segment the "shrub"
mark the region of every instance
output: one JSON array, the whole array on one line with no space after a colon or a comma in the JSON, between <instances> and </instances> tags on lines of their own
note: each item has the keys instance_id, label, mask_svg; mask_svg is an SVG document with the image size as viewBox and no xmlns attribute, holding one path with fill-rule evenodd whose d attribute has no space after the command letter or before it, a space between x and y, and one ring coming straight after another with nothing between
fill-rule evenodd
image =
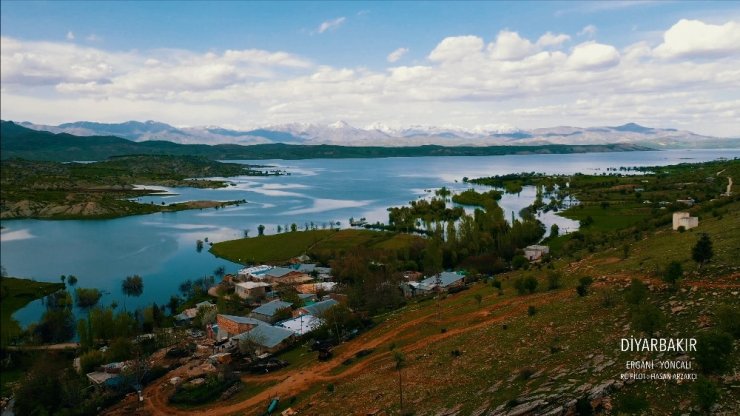
<instances>
[{"instance_id":1,"label":"shrub","mask_svg":"<svg viewBox=\"0 0 740 416\"><path fill-rule=\"evenodd\" d=\"M728 305L722 305L717 308L717 310L715 314L717 322L717 328L731 335L736 339L740 338L740 310L739 310Z\"/></svg>"},{"instance_id":2,"label":"shrub","mask_svg":"<svg viewBox=\"0 0 740 416\"><path fill-rule=\"evenodd\" d=\"M599 292L599 296L601 305L606 308L613 307L616 303L616 299L617 297L615 291L611 288L602 288Z\"/></svg>"},{"instance_id":3,"label":"shrub","mask_svg":"<svg viewBox=\"0 0 740 416\"><path fill-rule=\"evenodd\" d=\"M535 306L531 305L528 308L528 315L531 316L535 315L537 312L537 310Z\"/></svg>"},{"instance_id":4,"label":"shrub","mask_svg":"<svg viewBox=\"0 0 740 416\"><path fill-rule=\"evenodd\" d=\"M500 280L494 278L492 282L492 287L500 290L502 288L502 284Z\"/></svg>"},{"instance_id":5,"label":"shrub","mask_svg":"<svg viewBox=\"0 0 740 416\"><path fill-rule=\"evenodd\" d=\"M702 410L709 411L717 400L719 395L717 388L711 381L703 378L697 380L694 386L694 391L695 389L697 403Z\"/></svg>"},{"instance_id":6,"label":"shrub","mask_svg":"<svg viewBox=\"0 0 740 416\"><path fill-rule=\"evenodd\" d=\"M654 332L661 328L664 324L664 317L662 311L655 305L648 303L643 303L634 308L632 312L632 325L635 330L644 332L647 334L652 336Z\"/></svg>"},{"instance_id":7,"label":"shrub","mask_svg":"<svg viewBox=\"0 0 740 416\"><path fill-rule=\"evenodd\" d=\"M646 285L640 280L636 278L633 278L630 285L627 289L625 296L626 301L630 304L634 305L638 305L642 303L647 297L648 290Z\"/></svg>"},{"instance_id":8,"label":"shrub","mask_svg":"<svg viewBox=\"0 0 740 416\"><path fill-rule=\"evenodd\" d=\"M590 286L593 282L593 278L586 276L579 278L579 284L576 288L576 291L578 295L582 297L587 295Z\"/></svg>"},{"instance_id":9,"label":"shrub","mask_svg":"<svg viewBox=\"0 0 740 416\"><path fill-rule=\"evenodd\" d=\"M521 255L517 255L512 258L512 267L513 269L517 269L524 268L528 263L527 259L523 256Z\"/></svg>"},{"instance_id":10,"label":"shrub","mask_svg":"<svg viewBox=\"0 0 740 416\"><path fill-rule=\"evenodd\" d=\"M626 393L618 402L617 409L619 413L618 414L624 413L631 414L639 414L645 410L647 410L649 406L647 399L642 395L635 393Z\"/></svg>"},{"instance_id":11,"label":"shrub","mask_svg":"<svg viewBox=\"0 0 740 416\"><path fill-rule=\"evenodd\" d=\"M81 372L84 374L94 371L95 368L105 363L105 354L98 350L92 350L80 356L80 364Z\"/></svg>"},{"instance_id":12,"label":"shrub","mask_svg":"<svg viewBox=\"0 0 740 416\"><path fill-rule=\"evenodd\" d=\"M683 277L683 269L681 263L677 261L673 261L669 263L663 276L663 280L668 283L672 285L676 285L677 281Z\"/></svg>"},{"instance_id":13,"label":"shrub","mask_svg":"<svg viewBox=\"0 0 740 416\"><path fill-rule=\"evenodd\" d=\"M553 290L557 289L561 287L561 275L559 272L553 271L549 271L547 275L548 286L548 290Z\"/></svg>"},{"instance_id":14,"label":"shrub","mask_svg":"<svg viewBox=\"0 0 740 416\"><path fill-rule=\"evenodd\" d=\"M537 279L532 276L528 276L526 277L521 277L517 278L514 282L514 286L517 290L518 294L523 295L527 293L534 293L538 285Z\"/></svg>"},{"instance_id":15,"label":"shrub","mask_svg":"<svg viewBox=\"0 0 740 416\"><path fill-rule=\"evenodd\" d=\"M697 338L697 349L695 353L695 357L702 370L706 373L720 373L730 367L730 362L729 357L733 350L733 340L731 335L720 330L714 330L700 334Z\"/></svg>"}]
</instances>

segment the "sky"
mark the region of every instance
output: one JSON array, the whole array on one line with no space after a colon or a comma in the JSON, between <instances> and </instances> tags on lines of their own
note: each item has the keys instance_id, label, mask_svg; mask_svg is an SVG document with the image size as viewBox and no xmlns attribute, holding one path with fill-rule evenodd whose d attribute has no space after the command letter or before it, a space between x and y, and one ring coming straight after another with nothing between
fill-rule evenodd
<instances>
[{"instance_id":1,"label":"sky","mask_svg":"<svg viewBox=\"0 0 740 416\"><path fill-rule=\"evenodd\" d=\"M722 137L740 137L740 2L630 1L588 2L136 2L2 1L0 8L1 57L0 115L2 119L48 124L78 121L121 122L129 120L155 120L182 127L212 125L241 130L287 123L330 123L340 119L360 128L380 123L394 128L415 125L456 126L467 128L516 127L526 129L563 125L580 126L620 125L631 121L652 127L676 128Z\"/></svg>"}]
</instances>

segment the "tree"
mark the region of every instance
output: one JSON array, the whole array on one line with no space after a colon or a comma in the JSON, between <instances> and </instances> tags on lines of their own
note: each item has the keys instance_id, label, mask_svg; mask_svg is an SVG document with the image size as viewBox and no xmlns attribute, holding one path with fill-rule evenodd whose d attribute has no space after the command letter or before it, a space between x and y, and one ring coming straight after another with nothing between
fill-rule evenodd
<instances>
[{"instance_id":1,"label":"tree","mask_svg":"<svg viewBox=\"0 0 740 416\"><path fill-rule=\"evenodd\" d=\"M395 351L393 357L395 364L395 368L398 373L399 379L399 394L401 414L403 414L403 394L402 373L402 369L405 365L406 360L404 355L399 351Z\"/></svg>"},{"instance_id":2,"label":"tree","mask_svg":"<svg viewBox=\"0 0 740 416\"><path fill-rule=\"evenodd\" d=\"M260 224L258 227L258 236L262 236L264 235L265 227L264 225Z\"/></svg>"},{"instance_id":3,"label":"tree","mask_svg":"<svg viewBox=\"0 0 740 416\"><path fill-rule=\"evenodd\" d=\"M69 275L67 278L67 283L71 286L75 286L78 281L77 277L74 275Z\"/></svg>"},{"instance_id":4,"label":"tree","mask_svg":"<svg viewBox=\"0 0 740 416\"><path fill-rule=\"evenodd\" d=\"M644 303L639 305L632 310L632 325L635 330L644 332L648 335L651 336L659 329L663 326L665 321L664 316L660 309L656 306L650 303Z\"/></svg>"},{"instance_id":5,"label":"tree","mask_svg":"<svg viewBox=\"0 0 740 416\"><path fill-rule=\"evenodd\" d=\"M579 296L583 297L587 295L590 286L593 282L593 278L586 276L579 278L579 284L576 288L576 291Z\"/></svg>"},{"instance_id":6,"label":"tree","mask_svg":"<svg viewBox=\"0 0 740 416\"><path fill-rule=\"evenodd\" d=\"M225 267L223 266L218 266L214 271L214 275L220 278L223 278L225 274Z\"/></svg>"},{"instance_id":7,"label":"tree","mask_svg":"<svg viewBox=\"0 0 740 416\"><path fill-rule=\"evenodd\" d=\"M640 304L647 298L647 294L648 290L646 285L639 279L633 278L630 285L627 289L625 295L625 299L629 304L636 305Z\"/></svg>"},{"instance_id":8,"label":"tree","mask_svg":"<svg viewBox=\"0 0 740 416\"><path fill-rule=\"evenodd\" d=\"M552 224L550 231L550 236L551 238L555 238L559 236L559 226L556 224Z\"/></svg>"},{"instance_id":9,"label":"tree","mask_svg":"<svg viewBox=\"0 0 740 416\"><path fill-rule=\"evenodd\" d=\"M282 232L282 227L283 226L279 225L277 227L277 232L278 234Z\"/></svg>"},{"instance_id":10,"label":"tree","mask_svg":"<svg viewBox=\"0 0 740 416\"><path fill-rule=\"evenodd\" d=\"M561 273L557 272L558 271L550 270L547 275L548 285L548 290L554 290L560 288L561 284L560 282L561 280Z\"/></svg>"},{"instance_id":11,"label":"tree","mask_svg":"<svg viewBox=\"0 0 740 416\"><path fill-rule=\"evenodd\" d=\"M476 293L474 296L474 298L479 308L481 307L483 297L482 296L480 293Z\"/></svg>"},{"instance_id":12,"label":"tree","mask_svg":"<svg viewBox=\"0 0 740 416\"><path fill-rule=\"evenodd\" d=\"M248 238L249 236L249 234L251 230L249 229L245 229L244 228L243 233L244 238Z\"/></svg>"},{"instance_id":13,"label":"tree","mask_svg":"<svg viewBox=\"0 0 740 416\"><path fill-rule=\"evenodd\" d=\"M75 293L76 301L76 305L81 308L85 309L90 308L96 305L101 298L102 294L99 289L93 288L76 288Z\"/></svg>"},{"instance_id":14,"label":"tree","mask_svg":"<svg viewBox=\"0 0 740 416\"><path fill-rule=\"evenodd\" d=\"M694 385L698 405L706 412L708 412L718 399L719 395L716 387L714 383L704 378L700 378Z\"/></svg>"},{"instance_id":15,"label":"tree","mask_svg":"<svg viewBox=\"0 0 740 416\"><path fill-rule=\"evenodd\" d=\"M514 282L514 286L518 293L518 294L523 295L527 293L533 293L537 290L538 282L536 278L532 276L527 276L525 277L521 277L517 278Z\"/></svg>"},{"instance_id":16,"label":"tree","mask_svg":"<svg viewBox=\"0 0 740 416\"><path fill-rule=\"evenodd\" d=\"M140 296L143 292L143 279L138 275L134 275L132 276L127 276L124 280L122 284L122 290L123 294L127 297L132 296L136 297ZM126 309L126 305L124 302L124 309Z\"/></svg>"},{"instance_id":17,"label":"tree","mask_svg":"<svg viewBox=\"0 0 740 416\"><path fill-rule=\"evenodd\" d=\"M720 330L714 330L700 334L697 338L697 343L695 355L696 360L705 373L721 373L729 367L730 363L729 357L732 353L734 348L733 341L733 337L729 334Z\"/></svg>"},{"instance_id":18,"label":"tree","mask_svg":"<svg viewBox=\"0 0 740 416\"><path fill-rule=\"evenodd\" d=\"M297 228L297 224L293 223L290 226L290 231L292 232L296 232L298 227Z\"/></svg>"},{"instance_id":19,"label":"tree","mask_svg":"<svg viewBox=\"0 0 740 416\"><path fill-rule=\"evenodd\" d=\"M665 272L663 276L663 280L668 283L674 286L676 285L677 281L683 277L683 269L681 263L677 261L672 261L667 267Z\"/></svg>"},{"instance_id":20,"label":"tree","mask_svg":"<svg viewBox=\"0 0 740 416\"><path fill-rule=\"evenodd\" d=\"M713 256L712 242L708 234L703 233L695 245L692 250L692 259L697 262L700 268L705 264L709 262Z\"/></svg>"}]
</instances>

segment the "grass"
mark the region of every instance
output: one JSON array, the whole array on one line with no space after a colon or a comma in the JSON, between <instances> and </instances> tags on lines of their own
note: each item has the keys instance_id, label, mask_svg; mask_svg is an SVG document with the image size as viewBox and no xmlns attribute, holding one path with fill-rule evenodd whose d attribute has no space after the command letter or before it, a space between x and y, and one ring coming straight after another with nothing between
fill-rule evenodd
<instances>
[{"instance_id":1,"label":"grass","mask_svg":"<svg viewBox=\"0 0 740 416\"><path fill-rule=\"evenodd\" d=\"M562 217L580 221L585 219L590 216L594 221L590 228L601 231L611 231L626 228L634 225L650 217L650 209L645 207L641 204L624 202L619 204L613 204L606 208L595 205L577 205L559 213Z\"/></svg>"},{"instance_id":2,"label":"grass","mask_svg":"<svg viewBox=\"0 0 740 416\"><path fill-rule=\"evenodd\" d=\"M364 247L391 250L400 250L421 241L419 237L411 235L367 230L345 229L347 230L317 230L301 231L233 240L214 244L210 250L214 255L239 263L282 263L292 258L309 252L346 251L360 246Z\"/></svg>"},{"instance_id":3,"label":"grass","mask_svg":"<svg viewBox=\"0 0 740 416\"><path fill-rule=\"evenodd\" d=\"M2 328L2 345L4 346L9 339L20 330L17 323L12 318L12 314L23 307L30 302L48 295L64 288L64 284L60 283L56 283L38 282L33 280L10 277L2 277L0 284L2 287L2 300L0 303L0 324Z\"/></svg>"}]
</instances>

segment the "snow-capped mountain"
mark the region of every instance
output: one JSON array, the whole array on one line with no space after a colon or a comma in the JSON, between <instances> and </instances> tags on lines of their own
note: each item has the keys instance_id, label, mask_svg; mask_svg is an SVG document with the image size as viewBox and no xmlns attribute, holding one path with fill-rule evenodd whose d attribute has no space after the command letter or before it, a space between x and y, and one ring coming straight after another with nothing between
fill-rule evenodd
<instances>
[{"instance_id":1,"label":"snow-capped mountain","mask_svg":"<svg viewBox=\"0 0 740 416\"><path fill-rule=\"evenodd\" d=\"M568 144L593 144L626 143L642 145L657 148L701 148L740 147L740 138L720 138L700 135L687 131L646 127L633 123L616 126L592 127L588 128L563 126L525 130L506 124L487 124L468 128L452 125L427 126L417 125L394 127L379 122L360 128L343 121L326 124L312 123L293 123L267 126L247 131L232 130L214 126L178 128L161 122L149 121L143 122L133 121L111 124L82 121L55 126L41 125L25 122L19 124L32 129L86 136L93 135L112 135L135 141L164 140L187 144L197 143L214 144L232 143L245 145L267 143L312 144L329 144L349 146L407 146L430 145L457 146Z\"/></svg>"}]
</instances>

